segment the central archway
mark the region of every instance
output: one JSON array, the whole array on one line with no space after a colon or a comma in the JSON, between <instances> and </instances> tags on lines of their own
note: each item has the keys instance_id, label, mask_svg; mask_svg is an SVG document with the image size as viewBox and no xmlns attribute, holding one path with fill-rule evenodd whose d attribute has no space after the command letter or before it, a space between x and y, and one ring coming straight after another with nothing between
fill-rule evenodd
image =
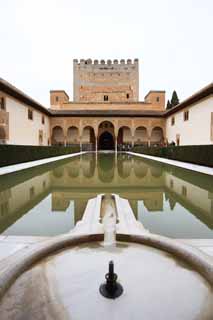
<instances>
[{"instance_id":1,"label":"central archway","mask_svg":"<svg viewBox=\"0 0 213 320\"><path fill-rule=\"evenodd\" d=\"M112 122L105 120L100 123L98 129L98 149L101 150L115 150L115 139L114 126Z\"/></svg>"},{"instance_id":2,"label":"central archway","mask_svg":"<svg viewBox=\"0 0 213 320\"><path fill-rule=\"evenodd\" d=\"M98 145L98 149L101 150L114 150L115 148L115 144L113 135L110 132L106 131L102 133L99 138Z\"/></svg>"}]
</instances>

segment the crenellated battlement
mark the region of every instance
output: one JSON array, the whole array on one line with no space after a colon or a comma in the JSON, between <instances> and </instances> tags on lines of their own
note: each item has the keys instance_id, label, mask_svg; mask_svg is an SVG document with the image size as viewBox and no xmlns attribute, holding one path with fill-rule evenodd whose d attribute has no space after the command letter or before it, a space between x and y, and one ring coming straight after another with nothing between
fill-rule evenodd
<instances>
[{"instance_id":1,"label":"crenellated battlement","mask_svg":"<svg viewBox=\"0 0 213 320\"><path fill-rule=\"evenodd\" d=\"M73 88L74 96L74 101L93 102L100 102L104 101L108 102L125 101L138 101L139 91L139 59L130 59L113 59L115 60L107 59L108 60L100 59L90 59L73 59L74 90Z\"/></svg>"},{"instance_id":2,"label":"crenellated battlement","mask_svg":"<svg viewBox=\"0 0 213 320\"><path fill-rule=\"evenodd\" d=\"M92 66L90 65L99 66L103 66L103 65L107 66L111 66L115 65L117 66L122 65L120 66L127 65L138 65L139 61L137 58L133 60L131 59L119 59L121 60L115 59L113 60L109 59L105 60L103 59L99 60L95 59L93 60L89 58L90 59L83 59L77 60L79 59L74 59L73 62L74 65L85 66Z\"/></svg>"}]
</instances>

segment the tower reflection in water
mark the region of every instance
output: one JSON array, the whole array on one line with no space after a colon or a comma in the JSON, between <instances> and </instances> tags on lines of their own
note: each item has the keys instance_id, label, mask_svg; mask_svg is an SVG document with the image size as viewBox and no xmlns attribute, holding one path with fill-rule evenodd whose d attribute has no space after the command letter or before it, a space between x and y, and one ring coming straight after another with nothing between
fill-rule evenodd
<instances>
[{"instance_id":1,"label":"tower reflection in water","mask_svg":"<svg viewBox=\"0 0 213 320\"><path fill-rule=\"evenodd\" d=\"M22 228L32 230L34 223L37 229L34 233L38 235L51 235L66 232L73 227L75 223L81 219L88 200L101 193L115 193L124 198L128 199L136 217L151 231L173 237L186 238L192 237L197 238L213 238L213 188L211 178L206 175L199 174L136 157L123 153L88 153L81 156L47 166L38 168L11 176L0 178L0 231L10 235L18 224L22 235ZM51 219L57 216L57 226L51 226ZM36 222L32 217L35 210L37 214ZM45 216L45 231L41 227L44 223Z\"/></svg>"}]
</instances>

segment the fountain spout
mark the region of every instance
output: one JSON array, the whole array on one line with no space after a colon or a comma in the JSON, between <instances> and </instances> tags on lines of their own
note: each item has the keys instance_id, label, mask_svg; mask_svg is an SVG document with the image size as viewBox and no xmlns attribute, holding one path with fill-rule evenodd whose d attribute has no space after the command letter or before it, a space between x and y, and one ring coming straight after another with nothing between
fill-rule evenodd
<instances>
[{"instance_id":1,"label":"fountain spout","mask_svg":"<svg viewBox=\"0 0 213 320\"><path fill-rule=\"evenodd\" d=\"M106 283L104 283L100 286L99 290L101 294L105 297L110 299L114 299L120 296L123 292L123 288L120 283L117 282L117 275L118 274L114 273L114 265L113 261L110 261L109 264L109 272L105 275L106 281Z\"/></svg>"},{"instance_id":2,"label":"fountain spout","mask_svg":"<svg viewBox=\"0 0 213 320\"><path fill-rule=\"evenodd\" d=\"M102 219L104 234L104 245L113 245L116 241L116 226L117 214L114 202L114 198L110 195L111 196L107 195L108 196L104 196L102 200L102 208L101 213L103 217Z\"/></svg>"}]
</instances>

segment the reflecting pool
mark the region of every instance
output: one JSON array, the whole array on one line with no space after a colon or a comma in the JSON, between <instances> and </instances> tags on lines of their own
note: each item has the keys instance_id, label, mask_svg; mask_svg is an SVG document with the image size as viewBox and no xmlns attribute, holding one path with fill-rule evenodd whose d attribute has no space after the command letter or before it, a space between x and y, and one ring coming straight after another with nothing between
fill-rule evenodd
<instances>
[{"instance_id":1,"label":"reflecting pool","mask_svg":"<svg viewBox=\"0 0 213 320\"><path fill-rule=\"evenodd\" d=\"M88 200L101 193L115 193L124 198L128 199L136 217L143 225L147 229L151 232L177 238L213 238L213 178L209 176L129 155L125 153L97 153L88 153L80 156L9 175L0 177L0 233L4 235L17 235L50 236L69 232L82 217Z\"/></svg>"}]
</instances>

